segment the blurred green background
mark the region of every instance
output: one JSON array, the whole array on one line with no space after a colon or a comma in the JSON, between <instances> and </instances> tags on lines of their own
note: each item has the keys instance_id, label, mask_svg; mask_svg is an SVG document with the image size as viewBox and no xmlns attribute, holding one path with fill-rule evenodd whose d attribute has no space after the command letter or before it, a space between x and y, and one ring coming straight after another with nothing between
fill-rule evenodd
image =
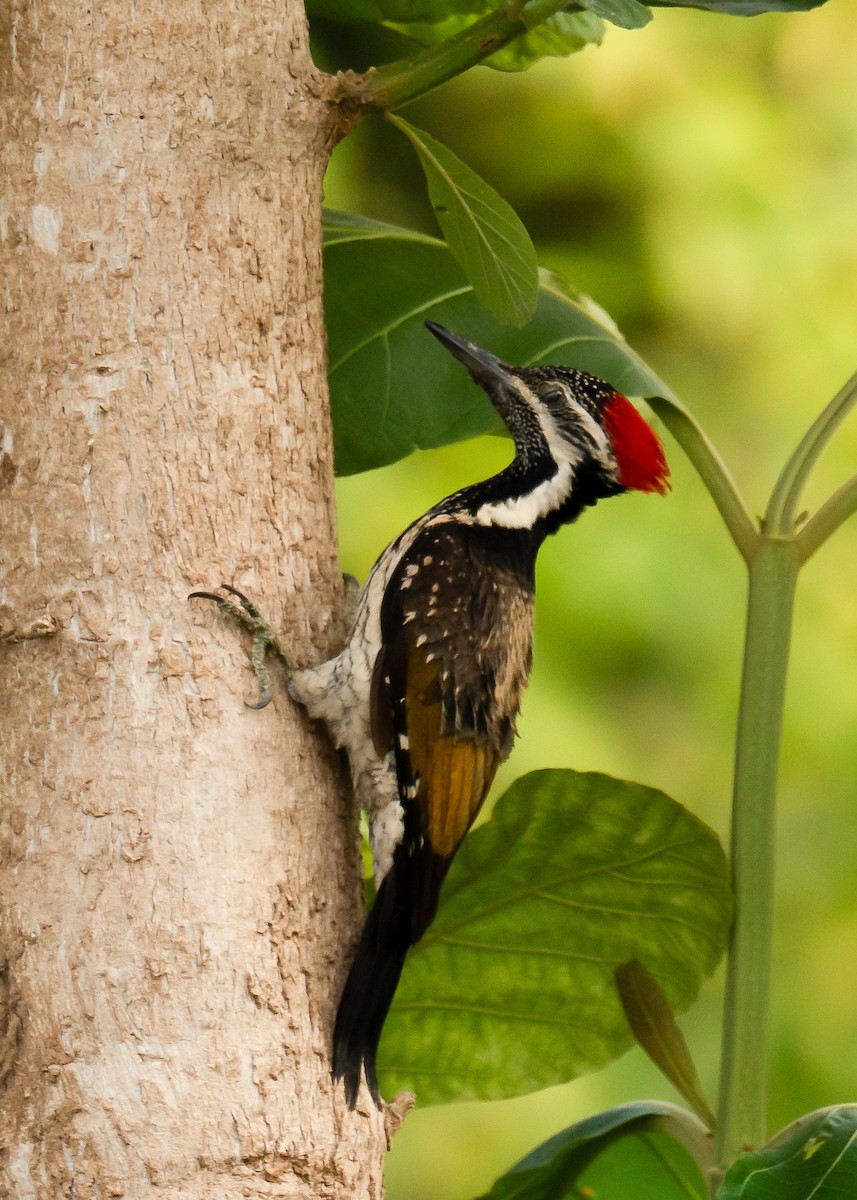
<instances>
[{"instance_id":1,"label":"blurred green background","mask_svg":"<svg viewBox=\"0 0 857 1200\"><path fill-rule=\"evenodd\" d=\"M833 0L812 13L743 19L659 9L649 27L631 33L609 28L604 45L516 76L478 69L405 110L408 120L444 141L513 204L534 238L541 262L599 301L618 322L631 343L695 412L733 470L754 514L762 510L777 472L806 426L857 365L857 8L846 0ZM745 586L742 568L708 497L668 437L674 488L668 499L631 495L603 504L549 542L540 556L534 670L515 751L494 791L536 766L599 769L664 788L728 839L731 757L739 679ZM857 518L805 568L799 591L781 773L771 1086L772 1129L811 1108L857 1096ZM516 1101L416 1110L396 1137L388 1164L388 1200L463 1200L487 1189L494 1177L540 1140L577 1118L632 1098L676 1096L638 1050L598 1075ZM502 467L510 455L507 441L485 438L338 482L342 566L362 579L387 541L430 504L458 486ZM415 156L403 138L374 118L366 121L336 150L326 181L326 204L436 233ZM716 1097L722 970L682 1021L709 1095ZM857 468L857 421L850 421L825 457L807 496L813 508ZM372 60L356 32L337 51L356 68ZM330 66L330 40L316 49L319 65Z\"/></svg>"}]
</instances>

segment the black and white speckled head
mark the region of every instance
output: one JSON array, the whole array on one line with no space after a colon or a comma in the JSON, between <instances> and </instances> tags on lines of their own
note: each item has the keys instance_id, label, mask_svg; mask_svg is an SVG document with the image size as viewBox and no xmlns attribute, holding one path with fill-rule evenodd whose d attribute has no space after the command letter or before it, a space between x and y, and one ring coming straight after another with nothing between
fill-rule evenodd
<instances>
[{"instance_id":1,"label":"black and white speckled head","mask_svg":"<svg viewBox=\"0 0 857 1200\"><path fill-rule=\"evenodd\" d=\"M474 380L485 390L513 437L518 461L525 469L538 464L553 464L555 470L567 474L570 484L581 467L591 479L594 473L602 482L605 495L628 489L663 492L667 489L668 469L660 441L627 398L609 384L582 371L563 366L516 367L432 322L426 322L428 329L468 370Z\"/></svg>"}]
</instances>

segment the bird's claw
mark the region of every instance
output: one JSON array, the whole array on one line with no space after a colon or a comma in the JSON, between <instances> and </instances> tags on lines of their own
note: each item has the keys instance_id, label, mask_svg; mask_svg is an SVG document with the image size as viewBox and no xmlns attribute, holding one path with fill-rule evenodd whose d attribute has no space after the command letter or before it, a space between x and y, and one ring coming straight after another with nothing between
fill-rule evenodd
<instances>
[{"instance_id":1,"label":"bird's claw","mask_svg":"<svg viewBox=\"0 0 857 1200\"><path fill-rule=\"evenodd\" d=\"M227 592L229 596L202 590L191 592L187 599L200 598L213 601L225 615L235 619L252 633L251 662L260 687L260 698L254 702L245 701L246 707L255 710L263 709L270 703L273 693L272 681L266 659L268 652L273 653L287 670L293 666L275 634L262 617L258 608L246 595L232 585L221 583L221 592Z\"/></svg>"}]
</instances>

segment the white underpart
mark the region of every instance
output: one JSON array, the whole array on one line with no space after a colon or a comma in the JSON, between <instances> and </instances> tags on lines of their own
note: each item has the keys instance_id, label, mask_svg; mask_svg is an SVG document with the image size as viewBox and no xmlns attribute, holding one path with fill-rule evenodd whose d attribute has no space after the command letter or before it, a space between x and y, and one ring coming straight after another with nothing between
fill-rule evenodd
<instances>
[{"instance_id":1,"label":"white underpart","mask_svg":"<svg viewBox=\"0 0 857 1200\"><path fill-rule=\"evenodd\" d=\"M371 734L370 695L373 667L381 645L380 610L386 587L400 560L427 522L419 521L388 547L376 564L361 594L345 647L338 656L316 667L290 671L288 688L294 699L304 706L311 717L325 721L335 745L347 751L356 801L368 817L373 858L373 872L377 886L391 868L394 849L405 833L392 752L380 759L375 751Z\"/></svg>"}]
</instances>

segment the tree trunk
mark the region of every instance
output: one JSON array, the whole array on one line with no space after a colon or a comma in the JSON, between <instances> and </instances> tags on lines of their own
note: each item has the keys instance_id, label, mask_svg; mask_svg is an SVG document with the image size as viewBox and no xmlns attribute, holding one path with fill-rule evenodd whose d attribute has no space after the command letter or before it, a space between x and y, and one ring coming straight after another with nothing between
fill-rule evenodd
<instances>
[{"instance_id":1,"label":"tree trunk","mask_svg":"<svg viewBox=\"0 0 857 1200\"><path fill-rule=\"evenodd\" d=\"M0 356L2 587L0 594L3 771L0 804L0 1195L14 1197L373 1197L381 1195L382 1121L368 1102L352 1116L329 1079L329 1030L358 913L359 869L351 809L333 753L278 689L274 704L260 714L243 707L255 690L244 643L210 606L185 600L189 590L232 581L253 595L301 664L329 655L341 633L341 592L335 542L321 299L320 206L322 170L340 129L329 80L311 66L302 11L294 0L192 4L13 0L0 19L4 119L0 241L4 298Z\"/></svg>"}]
</instances>

